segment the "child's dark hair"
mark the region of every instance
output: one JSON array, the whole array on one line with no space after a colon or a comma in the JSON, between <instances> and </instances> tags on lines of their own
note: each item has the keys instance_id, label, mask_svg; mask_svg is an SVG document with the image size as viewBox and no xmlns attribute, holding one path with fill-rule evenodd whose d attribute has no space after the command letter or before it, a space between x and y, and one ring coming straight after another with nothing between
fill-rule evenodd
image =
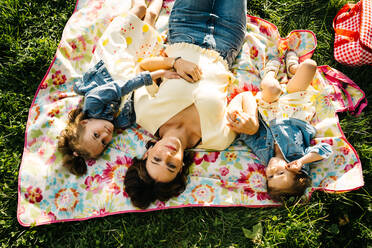
<instances>
[{"instance_id":1,"label":"child's dark hair","mask_svg":"<svg viewBox=\"0 0 372 248\"><path fill-rule=\"evenodd\" d=\"M79 107L70 111L68 118L67 126L60 134L58 138L58 150L62 153L63 157L63 165L68 168L70 172L76 175L81 175L85 174L87 170L87 166L84 160L91 158L88 152L87 153L79 143L80 135L83 131L82 125L80 125L80 121L88 118L83 112L81 107Z\"/></svg>"},{"instance_id":2,"label":"child's dark hair","mask_svg":"<svg viewBox=\"0 0 372 248\"><path fill-rule=\"evenodd\" d=\"M193 162L194 156L194 152L185 150L183 160L184 165L181 172L177 174L176 178L170 182L165 183L157 182L151 178L146 169L146 159L144 160L134 158L133 163L128 169L124 181L125 191L129 196L133 205L137 207L142 209L146 209L150 204L156 200L166 201L172 197L177 196L185 190L187 182L187 177L189 173L189 168ZM154 144L150 142L146 147L150 148L148 147Z\"/></svg>"},{"instance_id":3,"label":"child's dark hair","mask_svg":"<svg viewBox=\"0 0 372 248\"><path fill-rule=\"evenodd\" d=\"M283 202L289 200L290 197L299 197L303 195L307 187L309 187L311 183L311 180L309 176L305 173L301 171L300 172L295 174L294 181L294 182L290 189L286 190L287 191L280 190L270 187L267 184L267 191L272 200Z\"/></svg>"}]
</instances>

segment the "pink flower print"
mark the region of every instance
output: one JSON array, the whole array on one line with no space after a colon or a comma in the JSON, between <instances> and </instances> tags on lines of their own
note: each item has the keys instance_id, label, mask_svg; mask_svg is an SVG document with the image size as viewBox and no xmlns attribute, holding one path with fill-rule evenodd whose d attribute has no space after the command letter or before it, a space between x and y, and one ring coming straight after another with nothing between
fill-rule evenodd
<instances>
[{"instance_id":1,"label":"pink flower print","mask_svg":"<svg viewBox=\"0 0 372 248\"><path fill-rule=\"evenodd\" d=\"M157 201L156 203L156 207L159 208L164 208L165 207L165 203L162 201Z\"/></svg>"},{"instance_id":2,"label":"pink flower print","mask_svg":"<svg viewBox=\"0 0 372 248\"><path fill-rule=\"evenodd\" d=\"M96 193L101 189L103 185L102 186L102 181L103 181L101 176L97 174L93 178L92 176L88 176L85 180L86 190L91 192Z\"/></svg>"},{"instance_id":3,"label":"pink flower print","mask_svg":"<svg viewBox=\"0 0 372 248\"><path fill-rule=\"evenodd\" d=\"M218 174L214 173L210 175L210 178L213 179L221 180L221 176Z\"/></svg>"},{"instance_id":4,"label":"pink flower print","mask_svg":"<svg viewBox=\"0 0 372 248\"><path fill-rule=\"evenodd\" d=\"M343 147L340 149L341 151L344 155L348 155L350 151L350 149L346 147Z\"/></svg>"},{"instance_id":5,"label":"pink flower print","mask_svg":"<svg viewBox=\"0 0 372 248\"><path fill-rule=\"evenodd\" d=\"M249 186L245 186L244 188L243 186L243 190L244 194L248 196L249 197L254 197L255 193Z\"/></svg>"},{"instance_id":6,"label":"pink flower print","mask_svg":"<svg viewBox=\"0 0 372 248\"><path fill-rule=\"evenodd\" d=\"M123 195L125 198L129 198L129 196L127 192L125 190L125 186L123 189Z\"/></svg>"},{"instance_id":7,"label":"pink flower print","mask_svg":"<svg viewBox=\"0 0 372 248\"><path fill-rule=\"evenodd\" d=\"M92 159L90 159L86 161L88 167L89 166L93 166L96 162L96 160Z\"/></svg>"},{"instance_id":8,"label":"pink flower print","mask_svg":"<svg viewBox=\"0 0 372 248\"><path fill-rule=\"evenodd\" d=\"M107 167L106 168L103 172L103 177L104 181L112 181L118 183L122 183L124 179L124 176L128 167L132 164L132 159L129 157L125 157L127 156L119 157L119 155L114 163L107 163Z\"/></svg>"},{"instance_id":9,"label":"pink flower print","mask_svg":"<svg viewBox=\"0 0 372 248\"><path fill-rule=\"evenodd\" d=\"M257 18L253 16L249 16L248 18L250 19L246 21L249 22L253 24L258 24L259 22L258 23L258 18Z\"/></svg>"},{"instance_id":10,"label":"pink flower print","mask_svg":"<svg viewBox=\"0 0 372 248\"><path fill-rule=\"evenodd\" d=\"M69 95L64 92L57 92L56 94L52 94L48 96L48 97L51 102L55 102L64 98L68 97Z\"/></svg>"},{"instance_id":11,"label":"pink flower print","mask_svg":"<svg viewBox=\"0 0 372 248\"><path fill-rule=\"evenodd\" d=\"M47 214L49 218L50 221L55 221L57 219L54 213L50 212L47 213L49 214Z\"/></svg>"},{"instance_id":12,"label":"pink flower print","mask_svg":"<svg viewBox=\"0 0 372 248\"><path fill-rule=\"evenodd\" d=\"M40 148L38 151L38 155L41 156L43 156L45 152L45 149L44 148Z\"/></svg>"},{"instance_id":13,"label":"pink flower print","mask_svg":"<svg viewBox=\"0 0 372 248\"><path fill-rule=\"evenodd\" d=\"M73 188L64 188L60 190L55 194L55 198L54 203L56 207L59 211L73 211L78 203L79 203L79 198L78 200L79 193Z\"/></svg>"},{"instance_id":14,"label":"pink flower print","mask_svg":"<svg viewBox=\"0 0 372 248\"><path fill-rule=\"evenodd\" d=\"M227 167L223 167L219 169L219 171L222 177L223 176L227 176L225 175L229 174L229 169Z\"/></svg>"},{"instance_id":15,"label":"pink flower print","mask_svg":"<svg viewBox=\"0 0 372 248\"><path fill-rule=\"evenodd\" d=\"M301 43L301 35L297 32L293 32L295 33L292 33L288 39L288 45L291 50L296 50L300 47Z\"/></svg>"},{"instance_id":16,"label":"pink flower print","mask_svg":"<svg viewBox=\"0 0 372 248\"><path fill-rule=\"evenodd\" d=\"M215 162L217 159L220 153L221 152L207 152L209 153L202 155L200 158L201 153L197 153L194 158L194 161L196 165L197 165L201 164L204 159L207 162Z\"/></svg>"},{"instance_id":17,"label":"pink flower print","mask_svg":"<svg viewBox=\"0 0 372 248\"><path fill-rule=\"evenodd\" d=\"M333 140L331 139L327 139L323 141L323 142L328 144L332 146L333 144Z\"/></svg>"},{"instance_id":18,"label":"pink flower print","mask_svg":"<svg viewBox=\"0 0 372 248\"><path fill-rule=\"evenodd\" d=\"M199 203L200 204L212 203L215 197L214 189L210 185L204 184L200 184L202 185L198 185L192 190L191 195L195 202Z\"/></svg>"},{"instance_id":19,"label":"pink flower print","mask_svg":"<svg viewBox=\"0 0 372 248\"><path fill-rule=\"evenodd\" d=\"M325 95L327 96L324 96L323 100L325 105L330 106L331 106L332 102L333 98L332 100L333 97L329 95Z\"/></svg>"},{"instance_id":20,"label":"pink flower print","mask_svg":"<svg viewBox=\"0 0 372 248\"><path fill-rule=\"evenodd\" d=\"M226 151L225 156L227 160L227 161L232 162L230 161L235 161L237 158L237 156L235 152L227 152Z\"/></svg>"},{"instance_id":21,"label":"pink flower print","mask_svg":"<svg viewBox=\"0 0 372 248\"><path fill-rule=\"evenodd\" d=\"M108 212L104 209L106 208L102 208L100 209L97 211L98 210L93 211L93 215L97 216L101 216L107 214Z\"/></svg>"},{"instance_id":22,"label":"pink flower print","mask_svg":"<svg viewBox=\"0 0 372 248\"><path fill-rule=\"evenodd\" d=\"M251 59L255 59L258 55L258 49L254 46L252 46L250 50L250 57Z\"/></svg>"},{"instance_id":23,"label":"pink flower print","mask_svg":"<svg viewBox=\"0 0 372 248\"><path fill-rule=\"evenodd\" d=\"M25 196L26 199L32 204L40 202L43 198L42 193L42 191L39 187L35 188L31 187L33 186L29 186L26 191Z\"/></svg>"},{"instance_id":24,"label":"pink flower print","mask_svg":"<svg viewBox=\"0 0 372 248\"><path fill-rule=\"evenodd\" d=\"M75 40L68 42L70 46L72 49L72 53L71 55L69 54L67 49L63 47L60 48L62 53L64 53L65 57L66 57L75 61L78 60L80 60L84 58L84 54L87 48L87 44L84 37L83 36L79 36Z\"/></svg>"},{"instance_id":25,"label":"pink flower print","mask_svg":"<svg viewBox=\"0 0 372 248\"><path fill-rule=\"evenodd\" d=\"M60 73L62 72L59 70L55 72L52 76L52 80L54 85L61 85L65 83L67 79L65 75Z\"/></svg>"},{"instance_id":26,"label":"pink flower print","mask_svg":"<svg viewBox=\"0 0 372 248\"><path fill-rule=\"evenodd\" d=\"M40 88L42 89L46 89L48 86L48 84L46 80L45 80L40 84Z\"/></svg>"},{"instance_id":27,"label":"pink flower print","mask_svg":"<svg viewBox=\"0 0 372 248\"><path fill-rule=\"evenodd\" d=\"M269 26L267 26L269 25L265 23L261 23L260 28L259 27L260 32L268 36L272 35L271 34L271 31Z\"/></svg>"},{"instance_id":28,"label":"pink flower print","mask_svg":"<svg viewBox=\"0 0 372 248\"><path fill-rule=\"evenodd\" d=\"M220 186L223 188L228 190L229 191L233 191L238 189L239 188L238 184L239 185L238 183L226 181L225 180L221 180L220 182Z\"/></svg>"},{"instance_id":29,"label":"pink flower print","mask_svg":"<svg viewBox=\"0 0 372 248\"><path fill-rule=\"evenodd\" d=\"M75 42L71 42L70 45L73 50L77 49L77 46Z\"/></svg>"},{"instance_id":30,"label":"pink flower print","mask_svg":"<svg viewBox=\"0 0 372 248\"><path fill-rule=\"evenodd\" d=\"M109 185L108 192L112 193L116 195L118 195L121 191L120 185L119 187L116 183L110 183Z\"/></svg>"},{"instance_id":31,"label":"pink flower print","mask_svg":"<svg viewBox=\"0 0 372 248\"><path fill-rule=\"evenodd\" d=\"M334 161L333 161L335 165L335 166L339 167L337 166L341 166L345 164L346 160L344 156L340 154L334 157Z\"/></svg>"},{"instance_id":32,"label":"pink flower print","mask_svg":"<svg viewBox=\"0 0 372 248\"><path fill-rule=\"evenodd\" d=\"M241 88L234 88L232 92L228 97L228 102L229 102L237 95L243 92L247 91L251 91L254 96L256 95L259 90L260 89L256 86L250 83L245 82L243 87Z\"/></svg>"},{"instance_id":33,"label":"pink flower print","mask_svg":"<svg viewBox=\"0 0 372 248\"><path fill-rule=\"evenodd\" d=\"M278 46L279 55L282 56L284 56L285 52L289 49L288 41L286 40L281 40L277 43L279 43Z\"/></svg>"},{"instance_id":34,"label":"pink flower print","mask_svg":"<svg viewBox=\"0 0 372 248\"><path fill-rule=\"evenodd\" d=\"M191 175L192 176L197 176L197 177L201 175L202 173L202 171L198 169L193 169Z\"/></svg>"},{"instance_id":35,"label":"pink flower print","mask_svg":"<svg viewBox=\"0 0 372 248\"><path fill-rule=\"evenodd\" d=\"M327 177L321 181L319 185L324 188L328 187L330 184L334 183L337 179L337 177L335 176L330 176L328 177Z\"/></svg>"},{"instance_id":36,"label":"pink flower print","mask_svg":"<svg viewBox=\"0 0 372 248\"><path fill-rule=\"evenodd\" d=\"M120 165L128 165L126 166L130 167L128 166L132 164L132 158L126 156L120 157L118 156L116 160L116 163Z\"/></svg>"},{"instance_id":37,"label":"pink flower print","mask_svg":"<svg viewBox=\"0 0 372 248\"><path fill-rule=\"evenodd\" d=\"M56 220L56 216L51 212L46 213L48 212L43 211L39 217L37 218L36 223L39 225L44 224L51 223L51 222Z\"/></svg>"},{"instance_id":38,"label":"pink flower print","mask_svg":"<svg viewBox=\"0 0 372 248\"><path fill-rule=\"evenodd\" d=\"M51 117L54 117L60 113L60 111L59 107L57 107L49 111L47 115Z\"/></svg>"},{"instance_id":39,"label":"pink flower print","mask_svg":"<svg viewBox=\"0 0 372 248\"><path fill-rule=\"evenodd\" d=\"M266 192L257 192L257 200L260 200L261 201L270 199L270 197L268 193Z\"/></svg>"},{"instance_id":40,"label":"pink flower print","mask_svg":"<svg viewBox=\"0 0 372 248\"><path fill-rule=\"evenodd\" d=\"M344 169L345 172L347 172L351 169L354 168L355 164L347 164Z\"/></svg>"}]
</instances>

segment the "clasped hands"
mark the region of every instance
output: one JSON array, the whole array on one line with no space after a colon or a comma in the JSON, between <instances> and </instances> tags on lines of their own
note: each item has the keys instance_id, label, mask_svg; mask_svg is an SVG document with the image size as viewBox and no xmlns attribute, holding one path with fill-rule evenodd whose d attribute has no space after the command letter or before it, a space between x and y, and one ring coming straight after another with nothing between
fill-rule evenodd
<instances>
[{"instance_id":1,"label":"clasped hands","mask_svg":"<svg viewBox=\"0 0 372 248\"><path fill-rule=\"evenodd\" d=\"M182 78L191 83L194 83L200 80L202 75L202 72L198 65L192 62L191 62L181 58L176 60L173 66L173 69L169 70L162 70L162 77L169 79L175 79Z\"/></svg>"},{"instance_id":2,"label":"clasped hands","mask_svg":"<svg viewBox=\"0 0 372 248\"><path fill-rule=\"evenodd\" d=\"M234 131L238 133L244 133L250 135L251 135L255 134L258 130L258 125L259 125L257 116L248 114L242 111L234 110L235 111L228 112L227 115L228 124L227 125Z\"/></svg>"}]
</instances>

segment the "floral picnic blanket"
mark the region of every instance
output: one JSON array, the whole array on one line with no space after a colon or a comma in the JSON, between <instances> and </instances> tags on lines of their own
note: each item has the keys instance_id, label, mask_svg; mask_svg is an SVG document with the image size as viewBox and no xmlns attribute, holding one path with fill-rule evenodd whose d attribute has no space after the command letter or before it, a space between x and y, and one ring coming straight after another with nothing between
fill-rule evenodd
<instances>
[{"instance_id":1,"label":"floral picnic blanket","mask_svg":"<svg viewBox=\"0 0 372 248\"><path fill-rule=\"evenodd\" d=\"M77 4L76 9L66 25L56 55L38 89L29 111L23 156L19 172L18 203L17 218L22 226L39 225L65 221L75 221L127 212L135 212L195 206L229 207L234 206L253 207L276 206L280 204L271 200L266 191L265 168L253 154L243 144L235 143L225 151L211 151L197 150L186 190L180 195L165 202L157 201L146 210L137 209L131 203L123 187L123 181L127 169L135 156L141 157L144 152L144 144L151 138L147 132L137 126L117 133L109 147L100 159L88 161L88 173L80 177L71 174L61 164L61 155L56 149L58 133L65 127L68 113L72 109L83 99L72 91L73 82L87 70L97 43L104 30L115 17L129 10L131 0L80 0ZM341 130L336 113L342 111L361 111L364 94L351 80L341 73L327 66L321 66L312 84L317 93L313 99L317 111L312 123L317 129L317 135L313 142L327 142L333 146L334 153L329 159L321 161L311 167L312 186L305 192L308 198L315 189L333 192L349 191L363 186L361 163L355 150L347 141ZM316 39L313 33L305 30L292 32L285 38L280 38L278 30L273 24L256 17L248 16L246 41L233 69L237 79L229 88L229 100L243 90L249 90L255 93L259 90L260 74L266 61L272 57L282 58L288 49L294 50L304 59L311 56L316 46ZM167 23L173 1L166 0L156 26L163 39L165 38ZM285 83L287 79L282 65L280 76L281 82ZM146 54L152 56L157 54Z\"/></svg>"}]
</instances>

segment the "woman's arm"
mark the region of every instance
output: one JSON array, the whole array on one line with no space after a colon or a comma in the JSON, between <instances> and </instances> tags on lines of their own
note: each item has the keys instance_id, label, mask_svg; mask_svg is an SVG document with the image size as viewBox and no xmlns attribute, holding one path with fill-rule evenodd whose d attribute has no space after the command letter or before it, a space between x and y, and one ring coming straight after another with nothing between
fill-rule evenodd
<instances>
[{"instance_id":1,"label":"woman's arm","mask_svg":"<svg viewBox=\"0 0 372 248\"><path fill-rule=\"evenodd\" d=\"M243 92L236 96L230 103L228 107L228 111L227 115L228 123L232 130L238 133L244 133L249 135L253 135L257 132L259 128L258 113L257 105L255 97L253 96L251 92L247 91L248 92Z\"/></svg>"},{"instance_id":2,"label":"woman's arm","mask_svg":"<svg viewBox=\"0 0 372 248\"><path fill-rule=\"evenodd\" d=\"M189 82L195 82L200 80L202 73L200 69L196 64L181 58L165 57L154 57L146 58L140 62L139 66L140 70L145 71L149 71L151 72L156 70L163 69L168 70L173 69L184 79Z\"/></svg>"}]
</instances>

